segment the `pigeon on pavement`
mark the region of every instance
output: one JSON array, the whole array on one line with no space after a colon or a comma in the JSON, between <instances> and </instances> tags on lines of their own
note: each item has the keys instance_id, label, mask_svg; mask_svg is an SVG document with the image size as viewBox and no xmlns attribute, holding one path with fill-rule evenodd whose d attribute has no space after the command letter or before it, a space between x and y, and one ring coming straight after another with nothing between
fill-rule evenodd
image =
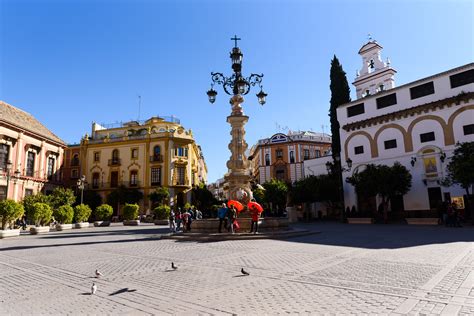
<instances>
[{"instance_id":1,"label":"pigeon on pavement","mask_svg":"<svg viewBox=\"0 0 474 316\"><path fill-rule=\"evenodd\" d=\"M171 266L173 270L177 270L179 268L173 264L175 263L173 262L172 261Z\"/></svg>"},{"instance_id":2,"label":"pigeon on pavement","mask_svg":"<svg viewBox=\"0 0 474 316\"><path fill-rule=\"evenodd\" d=\"M104 276L103 275L97 268L95 272L96 278L102 277L100 276Z\"/></svg>"},{"instance_id":3,"label":"pigeon on pavement","mask_svg":"<svg viewBox=\"0 0 474 316\"><path fill-rule=\"evenodd\" d=\"M97 285L94 283L93 282L91 289L91 295L94 295L96 293L97 289Z\"/></svg>"},{"instance_id":4,"label":"pigeon on pavement","mask_svg":"<svg viewBox=\"0 0 474 316\"><path fill-rule=\"evenodd\" d=\"M249 273L244 270L244 267L243 269L242 267L241 272L243 275L247 275L248 277Z\"/></svg>"}]
</instances>

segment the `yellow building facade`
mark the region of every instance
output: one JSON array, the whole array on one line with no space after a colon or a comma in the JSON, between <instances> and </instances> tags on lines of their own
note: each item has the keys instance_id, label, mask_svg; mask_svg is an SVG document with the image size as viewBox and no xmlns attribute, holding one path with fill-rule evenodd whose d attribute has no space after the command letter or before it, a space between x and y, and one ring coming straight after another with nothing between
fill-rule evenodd
<instances>
[{"instance_id":1,"label":"yellow building facade","mask_svg":"<svg viewBox=\"0 0 474 316\"><path fill-rule=\"evenodd\" d=\"M191 130L186 130L176 118L153 117L143 122L134 121L103 126L96 123L92 123L92 135L87 135L81 140L79 160L82 174L86 176L87 189L96 191L102 197L102 201L106 202L108 194L122 186L129 189L137 189L142 192L145 197L139 202L141 215L150 213L151 203L147 195L160 186L167 187L170 192L169 204L180 206L191 201L191 191L194 186L207 182L207 169L201 149L196 143ZM121 214L114 205L116 215Z\"/></svg>"}]
</instances>

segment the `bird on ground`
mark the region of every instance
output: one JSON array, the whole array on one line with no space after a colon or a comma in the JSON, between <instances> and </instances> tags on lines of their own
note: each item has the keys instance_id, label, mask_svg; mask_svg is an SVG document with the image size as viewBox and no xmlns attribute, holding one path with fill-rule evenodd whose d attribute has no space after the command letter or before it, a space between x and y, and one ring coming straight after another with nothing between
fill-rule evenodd
<instances>
[{"instance_id":1,"label":"bird on ground","mask_svg":"<svg viewBox=\"0 0 474 316\"><path fill-rule=\"evenodd\" d=\"M97 289L97 285L94 283L93 282L91 289L91 295L94 295L96 293Z\"/></svg>"},{"instance_id":2,"label":"bird on ground","mask_svg":"<svg viewBox=\"0 0 474 316\"><path fill-rule=\"evenodd\" d=\"M244 267L243 269L242 267L241 272L243 275L247 275L248 277L249 273L244 270Z\"/></svg>"},{"instance_id":3,"label":"bird on ground","mask_svg":"<svg viewBox=\"0 0 474 316\"><path fill-rule=\"evenodd\" d=\"M173 270L177 270L179 268L173 264L175 263L173 262L172 261L171 266Z\"/></svg>"},{"instance_id":4,"label":"bird on ground","mask_svg":"<svg viewBox=\"0 0 474 316\"><path fill-rule=\"evenodd\" d=\"M98 278L104 275L97 269L96 268L95 274L96 278Z\"/></svg>"}]
</instances>

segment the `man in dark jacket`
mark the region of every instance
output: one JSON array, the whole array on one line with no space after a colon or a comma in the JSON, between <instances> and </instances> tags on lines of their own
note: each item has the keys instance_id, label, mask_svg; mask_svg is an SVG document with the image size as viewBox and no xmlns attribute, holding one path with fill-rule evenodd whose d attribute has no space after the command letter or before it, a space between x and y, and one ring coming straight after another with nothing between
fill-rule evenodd
<instances>
[{"instance_id":1,"label":"man in dark jacket","mask_svg":"<svg viewBox=\"0 0 474 316\"><path fill-rule=\"evenodd\" d=\"M227 208L225 203L223 203L221 208L218 209L219 227L218 232L221 233L222 233L222 224L224 221L224 228L227 229L227 216L228 208Z\"/></svg>"}]
</instances>

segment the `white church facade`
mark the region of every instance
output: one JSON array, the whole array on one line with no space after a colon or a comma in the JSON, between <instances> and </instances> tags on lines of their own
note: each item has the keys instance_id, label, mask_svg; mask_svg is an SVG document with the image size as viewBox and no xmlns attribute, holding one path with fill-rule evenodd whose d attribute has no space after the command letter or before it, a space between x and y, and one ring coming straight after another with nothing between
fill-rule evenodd
<instances>
[{"instance_id":1,"label":"white church facade","mask_svg":"<svg viewBox=\"0 0 474 316\"><path fill-rule=\"evenodd\" d=\"M361 170L368 164L392 165L398 161L410 171L413 177L411 190L404 197L399 197L392 202L391 209L398 211L419 211L434 210L440 202L465 195L465 190L458 186L444 187L439 183L446 175L446 168L457 142L474 142L474 62L397 87L394 80L395 71L388 60L384 62L381 57L382 47L375 41L370 41L358 51L364 63L353 84L356 89L357 100L337 107L337 116L340 124L341 154L341 161L352 160L352 169L345 168L343 175L345 206L353 206L362 211L375 208L379 202L375 198L371 201L363 201L358 198L352 185L346 182L346 178Z\"/></svg>"}]
</instances>

